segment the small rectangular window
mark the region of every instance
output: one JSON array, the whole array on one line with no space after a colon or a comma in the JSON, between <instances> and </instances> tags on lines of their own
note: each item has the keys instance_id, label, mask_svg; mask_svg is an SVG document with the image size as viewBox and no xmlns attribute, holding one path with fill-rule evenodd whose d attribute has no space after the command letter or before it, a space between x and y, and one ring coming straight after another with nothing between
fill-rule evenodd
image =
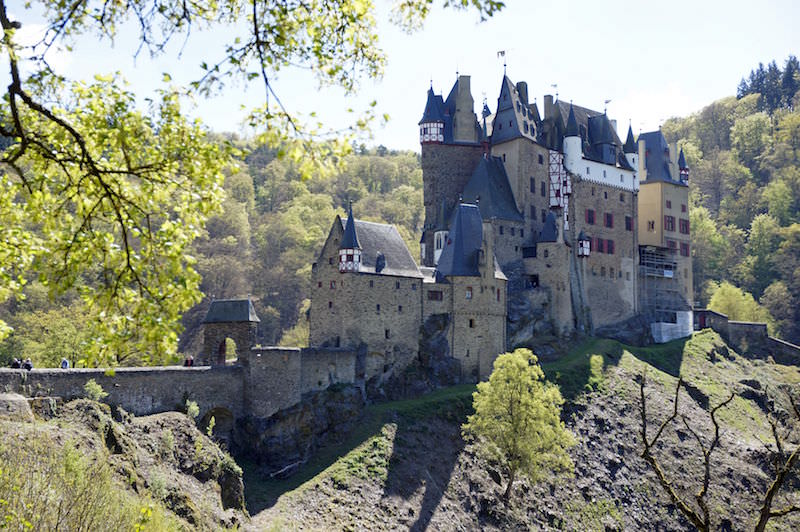
<instances>
[{"instance_id":1,"label":"small rectangular window","mask_svg":"<svg viewBox=\"0 0 800 532\"><path fill-rule=\"evenodd\" d=\"M335 289L336 285L336 281L330 281L330 289Z\"/></svg>"},{"instance_id":2,"label":"small rectangular window","mask_svg":"<svg viewBox=\"0 0 800 532\"><path fill-rule=\"evenodd\" d=\"M664 230L669 231L675 231L675 219L673 216L665 215L664 218Z\"/></svg>"},{"instance_id":3,"label":"small rectangular window","mask_svg":"<svg viewBox=\"0 0 800 532\"><path fill-rule=\"evenodd\" d=\"M396 289L400 289L400 282L398 281L396 281L395 286Z\"/></svg>"},{"instance_id":4,"label":"small rectangular window","mask_svg":"<svg viewBox=\"0 0 800 532\"><path fill-rule=\"evenodd\" d=\"M332 305L332 301L329 301L328 304L328 308L331 309L332 309L333 303Z\"/></svg>"},{"instance_id":5,"label":"small rectangular window","mask_svg":"<svg viewBox=\"0 0 800 532\"><path fill-rule=\"evenodd\" d=\"M625 202L625 195L624 193L620 193L619 198L620 198L620 202Z\"/></svg>"},{"instance_id":6,"label":"small rectangular window","mask_svg":"<svg viewBox=\"0 0 800 532\"><path fill-rule=\"evenodd\" d=\"M546 214L547 214L545 209L542 209L541 212L541 221L543 224L546 220Z\"/></svg>"},{"instance_id":7,"label":"small rectangular window","mask_svg":"<svg viewBox=\"0 0 800 532\"><path fill-rule=\"evenodd\" d=\"M376 304L376 312L380 314L381 306L380 304Z\"/></svg>"},{"instance_id":8,"label":"small rectangular window","mask_svg":"<svg viewBox=\"0 0 800 532\"><path fill-rule=\"evenodd\" d=\"M416 291L417 287L417 285L416 284L412 284L411 287L412 291Z\"/></svg>"},{"instance_id":9,"label":"small rectangular window","mask_svg":"<svg viewBox=\"0 0 800 532\"><path fill-rule=\"evenodd\" d=\"M435 301L442 301L443 299L443 292L441 291L435 290L431 290L429 291L428 292L428 300Z\"/></svg>"},{"instance_id":10,"label":"small rectangular window","mask_svg":"<svg viewBox=\"0 0 800 532\"><path fill-rule=\"evenodd\" d=\"M546 184L545 180L542 180L540 183L540 194L542 197L546 197Z\"/></svg>"},{"instance_id":11,"label":"small rectangular window","mask_svg":"<svg viewBox=\"0 0 800 532\"><path fill-rule=\"evenodd\" d=\"M468 300L472 299L472 287L466 287L465 295L465 299L469 299Z\"/></svg>"},{"instance_id":12,"label":"small rectangular window","mask_svg":"<svg viewBox=\"0 0 800 532\"><path fill-rule=\"evenodd\" d=\"M625 229L628 231L632 231L633 227L632 218L631 216L625 216Z\"/></svg>"},{"instance_id":13,"label":"small rectangular window","mask_svg":"<svg viewBox=\"0 0 800 532\"><path fill-rule=\"evenodd\" d=\"M513 227L510 228L511 232L511 236L515 236L515 228Z\"/></svg>"},{"instance_id":14,"label":"small rectangular window","mask_svg":"<svg viewBox=\"0 0 800 532\"><path fill-rule=\"evenodd\" d=\"M585 214L585 219L586 223L590 225L594 225L595 223L595 211L592 209L586 209Z\"/></svg>"},{"instance_id":15,"label":"small rectangular window","mask_svg":"<svg viewBox=\"0 0 800 532\"><path fill-rule=\"evenodd\" d=\"M680 254L685 257L687 257L690 255L690 251L689 244L681 241L680 246Z\"/></svg>"},{"instance_id":16,"label":"small rectangular window","mask_svg":"<svg viewBox=\"0 0 800 532\"><path fill-rule=\"evenodd\" d=\"M679 222L679 227L680 233L689 235L690 231L690 224L689 220L685 219L680 219Z\"/></svg>"},{"instance_id":17,"label":"small rectangular window","mask_svg":"<svg viewBox=\"0 0 800 532\"><path fill-rule=\"evenodd\" d=\"M333 257L330 257L329 260L329 264L332 265L334 261Z\"/></svg>"},{"instance_id":18,"label":"small rectangular window","mask_svg":"<svg viewBox=\"0 0 800 532\"><path fill-rule=\"evenodd\" d=\"M681 212L687 212L687 208L686 204L681 204Z\"/></svg>"},{"instance_id":19,"label":"small rectangular window","mask_svg":"<svg viewBox=\"0 0 800 532\"><path fill-rule=\"evenodd\" d=\"M523 238L524 238L524 229L521 228L520 231L520 237Z\"/></svg>"},{"instance_id":20,"label":"small rectangular window","mask_svg":"<svg viewBox=\"0 0 800 532\"><path fill-rule=\"evenodd\" d=\"M369 282L369 287L372 288L374 287L374 282L375 281L371 280Z\"/></svg>"},{"instance_id":21,"label":"small rectangular window","mask_svg":"<svg viewBox=\"0 0 800 532\"><path fill-rule=\"evenodd\" d=\"M385 339L389 339L390 337L390 331L389 329L385 329Z\"/></svg>"},{"instance_id":22,"label":"small rectangular window","mask_svg":"<svg viewBox=\"0 0 800 532\"><path fill-rule=\"evenodd\" d=\"M469 328L474 328L475 323L474 320L475 319L470 318L469 321Z\"/></svg>"},{"instance_id":23,"label":"small rectangular window","mask_svg":"<svg viewBox=\"0 0 800 532\"><path fill-rule=\"evenodd\" d=\"M536 190L535 184L535 180L532 176L530 179L530 192L535 194Z\"/></svg>"},{"instance_id":24,"label":"small rectangular window","mask_svg":"<svg viewBox=\"0 0 800 532\"><path fill-rule=\"evenodd\" d=\"M590 167L586 167L586 174L589 175L590 173Z\"/></svg>"},{"instance_id":25,"label":"small rectangular window","mask_svg":"<svg viewBox=\"0 0 800 532\"><path fill-rule=\"evenodd\" d=\"M608 239L606 245L607 253L610 254L614 254L615 249L614 242L615 241Z\"/></svg>"},{"instance_id":26,"label":"small rectangular window","mask_svg":"<svg viewBox=\"0 0 800 532\"><path fill-rule=\"evenodd\" d=\"M322 283L320 280L318 283L318 288L321 288L322 284Z\"/></svg>"},{"instance_id":27,"label":"small rectangular window","mask_svg":"<svg viewBox=\"0 0 800 532\"><path fill-rule=\"evenodd\" d=\"M597 252L600 253L604 253L605 251L605 240L600 238L596 238L596 244Z\"/></svg>"},{"instance_id":28,"label":"small rectangular window","mask_svg":"<svg viewBox=\"0 0 800 532\"><path fill-rule=\"evenodd\" d=\"M502 226L499 226L499 234L502 235L504 234L504 226L500 225Z\"/></svg>"},{"instance_id":29,"label":"small rectangular window","mask_svg":"<svg viewBox=\"0 0 800 532\"><path fill-rule=\"evenodd\" d=\"M543 163L543 156L544 155L540 154L538 156L538 161L541 166Z\"/></svg>"},{"instance_id":30,"label":"small rectangular window","mask_svg":"<svg viewBox=\"0 0 800 532\"><path fill-rule=\"evenodd\" d=\"M671 200L666 200L666 208L671 208Z\"/></svg>"},{"instance_id":31,"label":"small rectangular window","mask_svg":"<svg viewBox=\"0 0 800 532\"><path fill-rule=\"evenodd\" d=\"M604 223L605 227L609 228L613 228L613 213L605 213L604 218Z\"/></svg>"},{"instance_id":32,"label":"small rectangular window","mask_svg":"<svg viewBox=\"0 0 800 532\"><path fill-rule=\"evenodd\" d=\"M398 305L398 312L401 313L402 313L403 309L402 305Z\"/></svg>"},{"instance_id":33,"label":"small rectangular window","mask_svg":"<svg viewBox=\"0 0 800 532\"><path fill-rule=\"evenodd\" d=\"M535 220L536 216L536 207L533 205L531 205L530 208L530 218L533 220Z\"/></svg>"}]
</instances>

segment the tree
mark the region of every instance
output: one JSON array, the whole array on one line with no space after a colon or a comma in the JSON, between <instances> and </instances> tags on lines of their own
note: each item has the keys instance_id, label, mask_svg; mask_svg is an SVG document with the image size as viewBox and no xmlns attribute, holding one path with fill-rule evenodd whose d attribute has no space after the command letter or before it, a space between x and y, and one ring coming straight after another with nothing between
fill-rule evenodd
<instances>
[{"instance_id":1,"label":"tree","mask_svg":"<svg viewBox=\"0 0 800 532\"><path fill-rule=\"evenodd\" d=\"M380 76L386 58L378 46L373 3L356 0L236 0L184 2L177 0L153 0L28 2L46 18L46 30L40 41L27 49L20 46L15 34L23 25L10 16L5 0L0 0L1 52L8 61L10 79L0 111L0 137L14 141L0 153L0 302L21 294L26 281L37 277L47 283L53 295L75 288L83 296L92 324L89 363L107 362L134 353L152 353L158 357L175 352L179 315L200 300L199 280L189 248L210 215L218 212L221 203L223 170L231 163L232 146L211 142L202 126L183 119L179 104L179 94L207 95L223 90L228 82L262 80L265 93L264 104L250 113L248 122L261 130L258 141L297 163L300 176L331 168L350 147L348 132L363 130L374 116L370 110L345 132L322 132L318 126L306 126L281 104L274 82L276 73L291 66L312 69L321 85L332 84L354 93L361 79ZM187 87L162 89L145 110L137 109L134 96L117 76L97 76L93 82L71 82L54 73L47 61L55 47L69 47L79 34L95 34L102 43L110 43L124 24L133 24L138 32L138 48L131 53L165 54L171 41L187 39L197 27L232 35L227 46L201 65L198 78ZM428 13L434 0L407 0L396 4L395 20L406 29L416 28ZM504 3L494 0L441 0L442 5L475 10L482 19L500 10ZM9 327L0 321L0 339L10 333ZM227 30L238 22L245 33ZM169 75L164 76L165 88L172 84Z\"/></svg>"},{"instance_id":2,"label":"tree","mask_svg":"<svg viewBox=\"0 0 800 532\"><path fill-rule=\"evenodd\" d=\"M488 382L479 383L473 395L473 405L475 412L462 427L465 437L477 440L479 452L500 466L507 479L507 484L502 499L507 505L516 479L520 474L535 482L549 471L567 471L572 469L572 462L565 450L575 443L574 438L560 420L560 412L563 401L560 391L555 385L544 381L544 375L537 362L536 356L528 349L517 349L513 352L502 354L495 360L493 370Z\"/></svg>"},{"instance_id":3,"label":"tree","mask_svg":"<svg viewBox=\"0 0 800 532\"><path fill-rule=\"evenodd\" d=\"M735 395L731 393L727 399L710 409L709 415L713 428L713 435L704 437L696 428L697 421L679 413L679 400L681 388L689 389L681 377L677 380L671 413L659 426L652 438L648 434L648 419L645 394L646 377L643 373L640 378L640 395L641 437L643 448L641 455L655 473L660 484L683 515L701 532L711 531L712 518L707 499L712 475L712 455L719 446L721 428L716 414L734 400ZM694 494L694 504L689 497L684 497L670 480L654 452L661 444L660 439L665 430L679 419L701 451L703 468L702 485ZM763 496L754 528L754 532L763 532L771 519L800 511L800 504L789 504L776 510L773 509L775 498L795 469L800 457L800 446L796 446L792 452L784 446L789 440L788 435L780 436L781 428L776 420L775 412L771 412L772 416L769 422L775 445L774 450L767 443L763 444L771 456L769 461L775 464L775 473ZM794 423L800 422L800 410L791 394L787 392L788 402L795 418ZM796 427L789 426L789 431Z\"/></svg>"},{"instance_id":4,"label":"tree","mask_svg":"<svg viewBox=\"0 0 800 532\"><path fill-rule=\"evenodd\" d=\"M730 320L767 323L770 329L774 329L774 323L768 311L757 303L751 294L742 290L726 281L724 281L714 290L709 301L708 308L717 312L727 315Z\"/></svg>"}]
</instances>

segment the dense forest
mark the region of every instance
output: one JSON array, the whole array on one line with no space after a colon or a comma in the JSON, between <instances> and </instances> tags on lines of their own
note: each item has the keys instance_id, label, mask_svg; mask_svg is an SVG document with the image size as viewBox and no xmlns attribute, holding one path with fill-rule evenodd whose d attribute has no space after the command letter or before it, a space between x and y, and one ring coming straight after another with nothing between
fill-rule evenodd
<instances>
[{"instance_id":1,"label":"dense forest","mask_svg":"<svg viewBox=\"0 0 800 532\"><path fill-rule=\"evenodd\" d=\"M775 335L800 343L800 91L800 64L792 55L781 69L774 61L766 67L760 65L741 81L736 95L716 101L691 116L666 120L662 129L669 142L678 141L691 168L691 216L694 265L695 303L727 313L734 319L767 321ZM212 218L193 249L205 299L185 315L180 351L195 354L201 347L200 324L211 299L252 296L260 319L261 343L302 344L310 269L337 213L342 215L349 200L359 218L395 224L415 254L423 220L422 177L417 153L358 146L333 175L302 180L299 169L267 148L250 146L248 141L220 136L219 142L231 142L248 154L225 180L226 199L223 212ZM13 356L31 357L37 366L57 365L62 356L77 364L87 335L82 300L73 292L51 301L43 284L31 281L25 289L25 299L12 300L0 306L0 316L16 329L0 346L0 363L5 364ZM138 364L146 361L131 354L119 364ZM145 360L165 364L168 360Z\"/></svg>"},{"instance_id":2,"label":"dense forest","mask_svg":"<svg viewBox=\"0 0 800 532\"><path fill-rule=\"evenodd\" d=\"M709 306L740 320L768 321L774 333L790 341L800 342L800 91L800 64L795 56L789 56L782 70L774 61L765 68L762 63L740 82L736 96L715 101L690 117L669 119L661 129L669 142L677 141L684 151L691 170L690 183L694 281L696 304Z\"/></svg>"}]
</instances>

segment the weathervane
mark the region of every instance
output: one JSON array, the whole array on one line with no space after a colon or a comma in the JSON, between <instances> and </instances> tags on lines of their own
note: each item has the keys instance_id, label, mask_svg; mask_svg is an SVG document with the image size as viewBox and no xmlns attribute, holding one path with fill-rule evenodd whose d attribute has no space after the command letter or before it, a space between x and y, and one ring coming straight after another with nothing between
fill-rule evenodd
<instances>
[{"instance_id":1,"label":"weathervane","mask_svg":"<svg viewBox=\"0 0 800 532\"><path fill-rule=\"evenodd\" d=\"M609 99L606 99L604 102L604 114L608 113L607 112L607 105L613 100Z\"/></svg>"},{"instance_id":2,"label":"weathervane","mask_svg":"<svg viewBox=\"0 0 800 532\"><path fill-rule=\"evenodd\" d=\"M558 100L558 84L556 83L552 84L551 85L551 86L554 90L556 98L554 99Z\"/></svg>"}]
</instances>

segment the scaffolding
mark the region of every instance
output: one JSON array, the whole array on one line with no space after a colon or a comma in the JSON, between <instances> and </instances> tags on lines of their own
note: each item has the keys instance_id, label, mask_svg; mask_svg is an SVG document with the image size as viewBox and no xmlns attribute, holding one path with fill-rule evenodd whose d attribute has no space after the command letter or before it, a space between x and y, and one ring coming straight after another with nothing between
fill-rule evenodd
<instances>
[{"instance_id":1,"label":"scaffolding","mask_svg":"<svg viewBox=\"0 0 800 532\"><path fill-rule=\"evenodd\" d=\"M651 322L677 323L677 312L691 310L691 307L681 294L679 280L676 275L677 267L674 249L645 246L640 248L639 281L641 287L640 294L640 303L641 313Z\"/></svg>"}]
</instances>

